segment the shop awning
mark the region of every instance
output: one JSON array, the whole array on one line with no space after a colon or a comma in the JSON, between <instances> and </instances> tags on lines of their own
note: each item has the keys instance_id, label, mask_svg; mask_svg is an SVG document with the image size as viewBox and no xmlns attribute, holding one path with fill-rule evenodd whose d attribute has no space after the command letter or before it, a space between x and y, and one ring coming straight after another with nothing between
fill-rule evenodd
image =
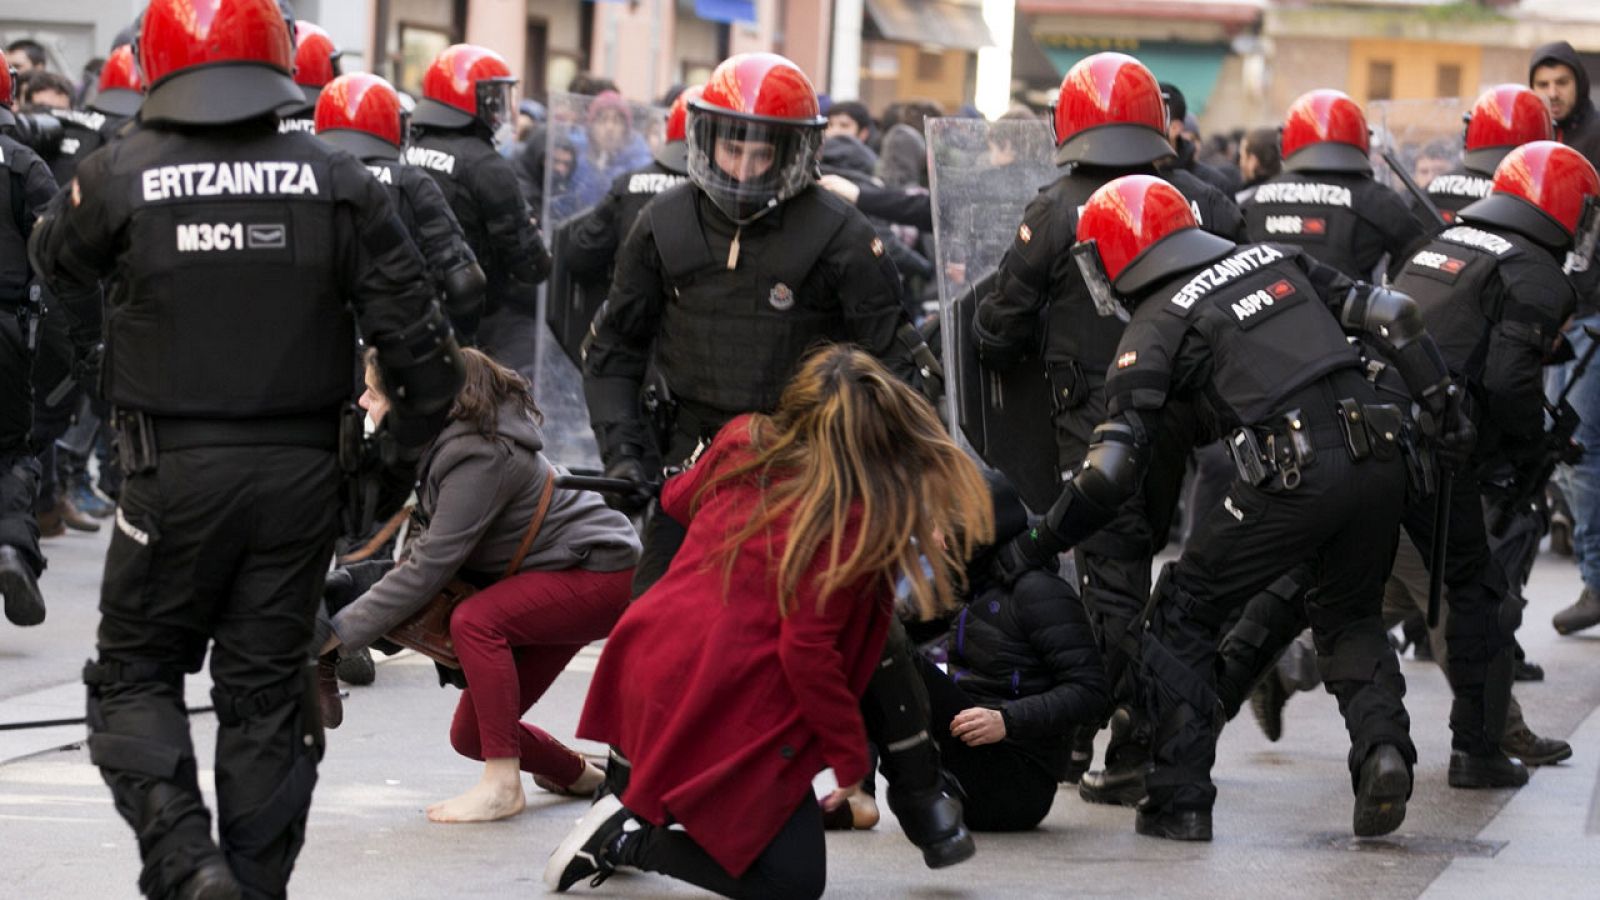
<instances>
[{"instance_id":1,"label":"shop awning","mask_svg":"<svg viewBox=\"0 0 1600 900\"><path fill-rule=\"evenodd\" d=\"M1150 69L1159 81L1175 84L1183 93L1190 113L1197 116L1203 113L1214 88L1229 47L1225 44L1212 44L1154 41L1126 38L1083 37L1050 35L1039 38L1040 47L1062 75L1075 63L1092 54L1104 51L1116 51L1135 56Z\"/></svg>"},{"instance_id":2,"label":"shop awning","mask_svg":"<svg viewBox=\"0 0 1600 900\"><path fill-rule=\"evenodd\" d=\"M694 0L695 16L703 20L724 23L755 23L757 19L754 0Z\"/></svg>"},{"instance_id":3,"label":"shop awning","mask_svg":"<svg viewBox=\"0 0 1600 900\"><path fill-rule=\"evenodd\" d=\"M972 51L997 45L978 7L945 0L865 0L868 16L882 38L889 41Z\"/></svg>"}]
</instances>

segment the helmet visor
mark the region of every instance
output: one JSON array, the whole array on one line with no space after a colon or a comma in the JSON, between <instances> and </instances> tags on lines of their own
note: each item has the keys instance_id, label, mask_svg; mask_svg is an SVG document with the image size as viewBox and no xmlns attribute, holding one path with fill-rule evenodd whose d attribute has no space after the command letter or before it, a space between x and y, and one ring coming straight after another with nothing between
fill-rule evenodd
<instances>
[{"instance_id":1,"label":"helmet visor","mask_svg":"<svg viewBox=\"0 0 1600 900\"><path fill-rule=\"evenodd\" d=\"M494 133L496 142L500 144L507 133L514 136L517 98L517 82L513 79L497 79L481 79L476 85L478 118Z\"/></svg>"},{"instance_id":2,"label":"helmet visor","mask_svg":"<svg viewBox=\"0 0 1600 900\"><path fill-rule=\"evenodd\" d=\"M1580 218L1572 249L1568 254L1563 270L1569 275L1586 273L1594 266L1597 246L1600 246L1600 198L1591 196L1585 199L1583 212Z\"/></svg>"},{"instance_id":3,"label":"helmet visor","mask_svg":"<svg viewBox=\"0 0 1600 900\"><path fill-rule=\"evenodd\" d=\"M1125 323L1131 319L1130 312L1117 294L1108 277L1094 240L1076 242L1071 249L1072 258L1085 282L1098 314L1103 317L1114 316Z\"/></svg>"},{"instance_id":4,"label":"helmet visor","mask_svg":"<svg viewBox=\"0 0 1600 900\"><path fill-rule=\"evenodd\" d=\"M687 174L727 216L740 224L751 221L814 183L822 135L820 126L754 121L692 110L687 137Z\"/></svg>"}]
</instances>

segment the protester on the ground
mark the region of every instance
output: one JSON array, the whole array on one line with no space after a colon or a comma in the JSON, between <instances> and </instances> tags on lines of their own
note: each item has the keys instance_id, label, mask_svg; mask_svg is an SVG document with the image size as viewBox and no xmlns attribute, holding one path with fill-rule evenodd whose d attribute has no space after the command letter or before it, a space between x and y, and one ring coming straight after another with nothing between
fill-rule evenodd
<instances>
[{"instance_id":1,"label":"protester on the ground","mask_svg":"<svg viewBox=\"0 0 1600 900\"><path fill-rule=\"evenodd\" d=\"M484 821L514 816L525 806L519 771L532 772L535 783L560 794L587 795L599 785L604 772L543 730L520 720L582 647L606 636L626 605L639 543L627 518L605 506L597 495L552 488L556 471L542 454L541 417L525 379L475 349L464 349L466 380L450 411L450 421L419 464L418 518L426 524L395 567L351 601L352 578L330 578L331 601L349 601L333 612L322 652L351 652L367 646L420 609L453 578L486 585L454 610L449 630L466 682L450 731L451 744L461 755L485 762L481 781L465 794L428 807L428 818L439 823ZM361 404L375 423L382 424L390 395L370 357ZM515 560L516 574L500 578ZM536 532L530 524L543 513Z\"/></svg>"}]
</instances>

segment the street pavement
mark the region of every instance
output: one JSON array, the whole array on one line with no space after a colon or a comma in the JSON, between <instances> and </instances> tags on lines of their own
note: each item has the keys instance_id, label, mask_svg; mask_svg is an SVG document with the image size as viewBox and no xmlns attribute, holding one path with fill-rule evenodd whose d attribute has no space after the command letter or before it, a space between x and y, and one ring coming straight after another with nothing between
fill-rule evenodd
<instances>
[{"instance_id":1,"label":"street pavement","mask_svg":"<svg viewBox=\"0 0 1600 900\"><path fill-rule=\"evenodd\" d=\"M1522 791L1461 791L1446 787L1449 691L1435 665L1406 659L1407 701L1420 758L1409 815L1399 834L1360 841L1349 836L1352 796L1345 760L1348 743L1332 697L1322 692L1298 695L1288 704L1284 739L1268 743L1246 712L1226 730L1218 750L1215 842L1183 844L1138 837L1129 810L1084 804L1068 784L1041 828L1030 833L978 835L978 856L952 870L928 871L889 813L874 831L828 835L829 897L1258 897L1593 898L1600 892L1600 634L1557 637L1549 617L1576 596L1581 584L1570 561L1545 555L1535 568L1522 640L1549 680L1517 687L1528 721L1539 733L1571 739L1576 756L1564 765L1539 770ZM404 653L380 662L376 686L351 690L343 726L330 734L304 848L290 888L304 898L499 898L541 894L544 858L586 806L528 787L528 810L512 820L476 825L440 825L427 822L423 809L474 784L479 765L455 756L446 735L457 692L439 687L431 663ZM81 665L92 653L97 587L107 533L47 541L49 620L24 631L0 624L0 831L8 857L0 898L135 898L137 848L83 747L83 725L6 731L6 723L82 716ZM598 650L590 647L575 660L528 717L563 739L571 736ZM695 895L694 889L653 875L618 875L594 892L581 885L574 893L630 897ZM203 764L215 743L215 719L196 712L192 728ZM205 706L210 683L203 673L189 680L189 703ZM210 766L200 776L210 798Z\"/></svg>"}]
</instances>

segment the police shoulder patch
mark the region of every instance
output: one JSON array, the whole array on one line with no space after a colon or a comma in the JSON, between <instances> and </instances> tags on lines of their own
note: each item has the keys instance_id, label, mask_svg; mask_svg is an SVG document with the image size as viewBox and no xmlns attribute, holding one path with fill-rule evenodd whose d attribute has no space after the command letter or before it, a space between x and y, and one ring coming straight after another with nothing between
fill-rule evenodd
<instances>
[{"instance_id":1,"label":"police shoulder patch","mask_svg":"<svg viewBox=\"0 0 1600 900\"><path fill-rule=\"evenodd\" d=\"M870 245L871 253L876 257L882 257L886 251L885 245L880 237L874 237Z\"/></svg>"},{"instance_id":2,"label":"police shoulder patch","mask_svg":"<svg viewBox=\"0 0 1600 900\"><path fill-rule=\"evenodd\" d=\"M1136 351L1127 351L1118 356L1116 363L1116 369L1125 369L1133 366L1137 363L1138 355Z\"/></svg>"},{"instance_id":3,"label":"police shoulder patch","mask_svg":"<svg viewBox=\"0 0 1600 900\"><path fill-rule=\"evenodd\" d=\"M1019 227L1018 234L1018 239L1024 243L1030 243L1032 236L1032 232L1029 226L1025 222Z\"/></svg>"}]
</instances>

